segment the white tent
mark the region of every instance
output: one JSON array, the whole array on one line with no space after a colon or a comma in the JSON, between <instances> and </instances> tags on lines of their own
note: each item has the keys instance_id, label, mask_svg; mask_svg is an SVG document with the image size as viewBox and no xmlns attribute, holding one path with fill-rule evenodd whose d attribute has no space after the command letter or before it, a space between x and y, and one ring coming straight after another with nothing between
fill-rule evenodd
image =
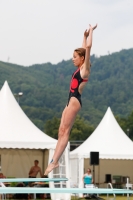
<instances>
[{"instance_id":1,"label":"white tent","mask_svg":"<svg viewBox=\"0 0 133 200\"><path fill-rule=\"evenodd\" d=\"M117 175L126 176L130 176L130 180L133 181L133 172L132 174L133 166L133 143L123 131L115 119L112 112L110 108L108 108L102 120L98 126L95 130L86 141L77 148L71 152L70 153L71 166L75 166L77 168L78 174L76 174L75 169L74 167L71 167L71 180L75 182L81 187L82 185L82 178L85 168L86 170L89 166L90 152L99 152L99 155L100 163L98 167L96 167L97 171L95 173L95 182L100 183L98 184L106 182L105 181L105 176L106 174Z\"/></svg>"},{"instance_id":2,"label":"white tent","mask_svg":"<svg viewBox=\"0 0 133 200\"><path fill-rule=\"evenodd\" d=\"M39 165L42 169L44 171L48 163L51 159L57 142L58 141L50 137L37 128L29 119L25 114L14 97L8 85L7 81L6 81L0 92L0 163L2 172L7 176L18 177L27 177L29 170L33 164L35 159L39 159ZM58 170L53 170L55 171L50 173L49 177L56 175L56 177L69 177L68 156L69 148L69 144L63 156L62 155L61 162L64 169L63 174Z\"/></svg>"},{"instance_id":3,"label":"white tent","mask_svg":"<svg viewBox=\"0 0 133 200\"><path fill-rule=\"evenodd\" d=\"M20 148L27 149L46 149L55 148L56 143L57 141L44 133L35 126L25 114L16 101L9 87L7 82L6 81L0 93L0 144L0 148L15 148L22 149Z\"/></svg>"},{"instance_id":4,"label":"white tent","mask_svg":"<svg viewBox=\"0 0 133 200\"><path fill-rule=\"evenodd\" d=\"M1 165L2 165L2 170L7 176L18 176L20 177L27 176L28 175L28 172L27 169L20 171L21 168L23 168L23 165L25 165L25 161L28 165L27 167L30 167L31 165L33 165L34 158L41 157L44 154L44 149L52 150L55 149L55 146L57 141L44 133L40 130L29 119L25 114L17 102L8 85L7 80L2 88L0 93L0 151L2 151L3 153L0 153L1 154ZM24 149L27 150L27 153L26 154L29 155L29 159L27 155L27 160L24 161L24 163L22 164L23 160L21 160L23 158L20 156L20 160L16 167L14 166L14 162L12 162L10 163L10 168L7 170L7 167L5 166L5 163L7 164L7 160L12 161L8 159L6 157L9 156L10 154L13 156L12 159L15 159L16 162L18 161L16 159L19 159L17 158L19 156L11 152L14 152L14 149L17 149L16 153L24 151L25 153ZM22 164L21 168L20 168L20 166L18 167L18 164ZM46 153L48 158L48 152ZM4 152L9 152L9 153L4 153ZM26 160L26 155L24 156ZM11 163L13 164L13 166L11 166ZM33 154L32 156L30 154ZM16 159L15 159L15 156L16 156ZM42 166L42 167L45 167L45 166ZM42 162L41 160L40 162ZM40 163L42 165L42 163ZM21 149L21 151L20 150ZM32 160L32 162L31 161ZM28 169L29 170L29 168Z\"/></svg>"}]
</instances>

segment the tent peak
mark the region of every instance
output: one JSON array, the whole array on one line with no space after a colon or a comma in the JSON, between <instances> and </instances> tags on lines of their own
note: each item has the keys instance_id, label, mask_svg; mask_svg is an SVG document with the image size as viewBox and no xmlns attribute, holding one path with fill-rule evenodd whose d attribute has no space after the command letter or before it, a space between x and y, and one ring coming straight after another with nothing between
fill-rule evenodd
<instances>
[{"instance_id":1,"label":"tent peak","mask_svg":"<svg viewBox=\"0 0 133 200\"><path fill-rule=\"evenodd\" d=\"M6 81L5 79L4 85L8 85L7 79Z\"/></svg>"}]
</instances>

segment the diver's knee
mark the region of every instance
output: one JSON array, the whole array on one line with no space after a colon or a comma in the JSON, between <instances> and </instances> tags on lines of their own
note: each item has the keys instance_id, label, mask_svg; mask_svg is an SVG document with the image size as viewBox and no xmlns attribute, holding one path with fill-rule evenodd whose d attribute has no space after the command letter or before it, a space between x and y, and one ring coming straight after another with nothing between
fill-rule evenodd
<instances>
[{"instance_id":1,"label":"diver's knee","mask_svg":"<svg viewBox=\"0 0 133 200\"><path fill-rule=\"evenodd\" d=\"M61 126L59 129L58 137L61 137L67 135L69 132L69 128L64 126Z\"/></svg>"}]
</instances>

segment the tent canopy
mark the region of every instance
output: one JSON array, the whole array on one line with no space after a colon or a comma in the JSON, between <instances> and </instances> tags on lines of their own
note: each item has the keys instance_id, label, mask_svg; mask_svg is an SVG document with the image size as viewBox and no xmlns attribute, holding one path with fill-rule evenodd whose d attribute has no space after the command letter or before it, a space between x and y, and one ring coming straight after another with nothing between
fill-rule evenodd
<instances>
[{"instance_id":1,"label":"tent canopy","mask_svg":"<svg viewBox=\"0 0 133 200\"><path fill-rule=\"evenodd\" d=\"M103 118L98 126L95 130L86 141L77 148L71 152L70 153L70 157L73 158L80 157L89 158L90 156L90 152L99 152L99 157L103 159L133 159L133 143L131 139L125 134L117 122L110 108L108 108Z\"/></svg>"},{"instance_id":2,"label":"tent canopy","mask_svg":"<svg viewBox=\"0 0 133 200\"><path fill-rule=\"evenodd\" d=\"M27 149L51 149L49 148L55 149L55 148L57 141L44 133L33 124L23 111L14 97L8 85L7 81L6 80L0 92L0 148L17 148L22 149L20 148Z\"/></svg>"}]
</instances>

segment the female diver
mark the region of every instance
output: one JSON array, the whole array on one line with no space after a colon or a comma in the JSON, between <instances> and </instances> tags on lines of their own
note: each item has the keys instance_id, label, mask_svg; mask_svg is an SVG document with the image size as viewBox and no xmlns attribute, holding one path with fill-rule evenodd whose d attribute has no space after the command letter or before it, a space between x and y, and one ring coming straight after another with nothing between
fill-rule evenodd
<instances>
[{"instance_id":1,"label":"female diver","mask_svg":"<svg viewBox=\"0 0 133 200\"><path fill-rule=\"evenodd\" d=\"M90 73L90 69L91 65L90 60L90 53L92 45L92 39L93 31L97 26L96 24L93 28L93 26L89 25L89 30L86 30L84 33L82 48L75 49L74 51L72 60L75 67L76 65L77 69L74 73L73 73L70 84L70 90L69 95L68 102L62 114L62 116L59 128L58 136L58 140L55 151L53 157L46 170L45 171L44 175L46 175L59 166L58 162L68 143L70 132L75 120L77 114L81 108L82 104L81 99L81 95L84 88L88 80Z\"/></svg>"}]
</instances>

